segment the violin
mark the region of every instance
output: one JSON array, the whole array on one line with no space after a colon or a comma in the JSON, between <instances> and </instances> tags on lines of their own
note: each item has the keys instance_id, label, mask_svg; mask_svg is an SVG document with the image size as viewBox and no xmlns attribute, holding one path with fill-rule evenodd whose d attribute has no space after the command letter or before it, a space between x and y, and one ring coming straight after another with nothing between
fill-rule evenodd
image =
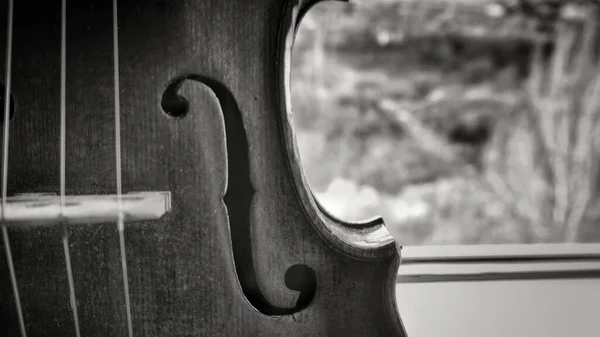
<instances>
[{"instance_id":1,"label":"violin","mask_svg":"<svg viewBox=\"0 0 600 337\"><path fill-rule=\"evenodd\" d=\"M360 223L345 223L326 212L312 194L302 168L295 141L290 100L290 61L294 37L303 16L317 0L211 0L177 1L160 0L22 1L6 0L0 7L4 73L2 77L2 179L0 271L0 332L8 336L407 336L396 307L395 285L401 252L379 217Z\"/></svg>"}]
</instances>

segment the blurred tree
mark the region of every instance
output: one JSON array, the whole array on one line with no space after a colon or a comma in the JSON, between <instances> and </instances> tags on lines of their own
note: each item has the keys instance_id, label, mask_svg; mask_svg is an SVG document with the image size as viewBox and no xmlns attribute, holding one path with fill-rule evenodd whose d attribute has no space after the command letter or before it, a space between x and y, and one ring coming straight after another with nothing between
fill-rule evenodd
<instances>
[{"instance_id":1,"label":"blurred tree","mask_svg":"<svg viewBox=\"0 0 600 337\"><path fill-rule=\"evenodd\" d=\"M297 125L306 133L301 139L307 148L301 151L315 167L306 169L312 182L319 186L328 186L332 179L348 179L358 186L369 185L382 195L378 202L389 203L392 214L404 213L391 205L403 205L408 191L418 191L429 212L424 218L411 220L417 227L392 223L402 227L403 236L409 230L414 243L481 243L508 242L519 243L600 240L600 190L598 144L589 143L598 131L596 75L598 71L595 29L581 30L585 8L540 34L531 18L514 18L482 6L481 2L466 4L442 0L428 5L415 1L356 1L354 8L345 3L322 3L311 11L306 32L298 37L294 65L296 74L292 83ZM449 25L444 15L456 21ZM523 96L516 105L518 93ZM481 94L470 97L478 89Z\"/></svg>"},{"instance_id":2,"label":"blurred tree","mask_svg":"<svg viewBox=\"0 0 600 337\"><path fill-rule=\"evenodd\" d=\"M600 158L600 124L599 96L600 92L600 65L598 61L598 27L594 17L580 24L560 22L556 24L555 48L550 60L545 60L539 50L532 60L532 71L526 86L524 101L528 106L524 110L529 115L517 115L500 129L496 143L506 164L489 166L497 168L495 174L499 174L521 217L526 218L538 241L570 242L584 240L580 227L593 200L599 172L598 165Z\"/></svg>"}]
</instances>

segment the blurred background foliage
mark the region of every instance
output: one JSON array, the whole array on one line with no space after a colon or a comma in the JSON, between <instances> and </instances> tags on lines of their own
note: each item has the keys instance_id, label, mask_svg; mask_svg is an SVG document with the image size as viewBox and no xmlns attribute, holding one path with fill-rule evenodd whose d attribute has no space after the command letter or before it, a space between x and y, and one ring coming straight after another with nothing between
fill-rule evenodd
<instances>
[{"instance_id":1,"label":"blurred background foliage","mask_svg":"<svg viewBox=\"0 0 600 337\"><path fill-rule=\"evenodd\" d=\"M600 242L600 177L598 167L600 159L600 111L598 107L600 92L597 13L585 2L560 9L560 14L547 19L527 16L522 8L515 10L482 0L409 1L405 0L355 0L349 3L326 2L315 5L304 18L297 34L292 61L292 103L299 150L306 175L317 198L331 213L344 220L362 220L381 214L393 236L403 245L580 242Z\"/></svg>"}]
</instances>

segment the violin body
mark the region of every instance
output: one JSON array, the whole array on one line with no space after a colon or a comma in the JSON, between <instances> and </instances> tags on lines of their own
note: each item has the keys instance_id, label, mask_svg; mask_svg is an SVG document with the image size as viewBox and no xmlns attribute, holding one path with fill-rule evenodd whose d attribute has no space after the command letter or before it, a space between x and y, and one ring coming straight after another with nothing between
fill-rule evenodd
<instances>
[{"instance_id":1,"label":"violin body","mask_svg":"<svg viewBox=\"0 0 600 337\"><path fill-rule=\"evenodd\" d=\"M67 195L104 195L117 193L116 157L120 157L122 193L170 191L172 208L158 220L126 221L124 230L132 328L134 336L406 336L395 303L395 280L400 259L399 250L380 219L348 225L326 213L312 196L296 150L289 99L289 68L293 38L301 18L315 1L269 0L213 0L177 1L123 0L118 2L118 67L115 63L112 2L104 0L66 2L66 68L61 69L61 1L15 1L12 40L11 110L7 181L8 197L23 193L58 193L61 182L61 71L66 72L65 189ZM29 336L76 336L60 226L11 227L8 232L25 328ZM115 222L68 225L69 248L81 336L127 336L128 326L118 231ZM4 245L0 251L0 326L3 336L21 336ZM1 4L0 45L6 45L8 4ZM116 140L115 103L118 98L120 139ZM115 94L115 67L118 71L119 90Z\"/></svg>"}]
</instances>

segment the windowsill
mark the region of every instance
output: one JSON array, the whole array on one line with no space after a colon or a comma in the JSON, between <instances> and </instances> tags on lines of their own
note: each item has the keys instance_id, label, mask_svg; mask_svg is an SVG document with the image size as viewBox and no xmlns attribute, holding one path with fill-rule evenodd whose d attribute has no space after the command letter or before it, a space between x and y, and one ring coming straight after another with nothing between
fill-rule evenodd
<instances>
[{"instance_id":1,"label":"windowsill","mask_svg":"<svg viewBox=\"0 0 600 337\"><path fill-rule=\"evenodd\" d=\"M396 294L398 308L409 337L462 337L466 336L489 337L596 337L600 328L600 321L597 316L600 311L600 245L582 244L545 245L501 245L487 246L405 247L402 251L403 259L399 270Z\"/></svg>"},{"instance_id":2,"label":"windowsill","mask_svg":"<svg viewBox=\"0 0 600 337\"><path fill-rule=\"evenodd\" d=\"M496 280L547 279L600 278L600 244L538 244L536 245L484 245L462 246L435 246L403 247L402 252L402 261L398 274L398 283L421 282L487 281Z\"/></svg>"}]
</instances>

